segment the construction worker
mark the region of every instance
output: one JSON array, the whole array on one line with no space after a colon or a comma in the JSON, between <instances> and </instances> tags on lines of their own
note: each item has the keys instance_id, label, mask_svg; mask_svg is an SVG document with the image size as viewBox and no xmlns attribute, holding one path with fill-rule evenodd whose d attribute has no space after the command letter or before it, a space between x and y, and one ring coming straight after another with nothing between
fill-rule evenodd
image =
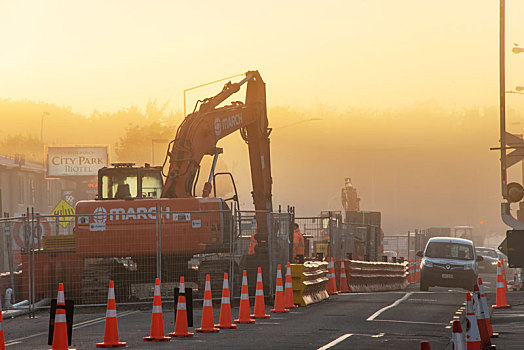
<instances>
[{"instance_id":1,"label":"construction worker","mask_svg":"<svg viewBox=\"0 0 524 350\"><path fill-rule=\"evenodd\" d=\"M295 223L294 226L293 252L294 261L298 263L303 263L304 259L305 249L304 242L304 238L301 232L300 233L299 225Z\"/></svg>"},{"instance_id":2,"label":"construction worker","mask_svg":"<svg viewBox=\"0 0 524 350\"><path fill-rule=\"evenodd\" d=\"M248 255L254 255L255 253L255 248L258 243L255 238L255 234L257 233L253 233L250 238L250 242Z\"/></svg>"}]
</instances>

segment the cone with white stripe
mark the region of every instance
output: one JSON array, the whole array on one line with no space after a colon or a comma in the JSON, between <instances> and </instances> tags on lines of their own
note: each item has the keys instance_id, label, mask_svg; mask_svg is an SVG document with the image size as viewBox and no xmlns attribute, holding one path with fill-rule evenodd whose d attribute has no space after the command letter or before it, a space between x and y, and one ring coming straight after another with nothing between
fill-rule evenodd
<instances>
[{"instance_id":1,"label":"cone with white stripe","mask_svg":"<svg viewBox=\"0 0 524 350\"><path fill-rule=\"evenodd\" d=\"M348 285L347 277L346 275L346 271L344 263L344 259L341 259L340 271L339 288L339 292L343 293L348 292L350 292Z\"/></svg>"},{"instance_id":2,"label":"cone with white stripe","mask_svg":"<svg viewBox=\"0 0 524 350\"><path fill-rule=\"evenodd\" d=\"M331 256L331 259L328 263L328 273L326 277L329 279L326 287L326 291L327 291L329 295L333 295L338 294L338 293L336 285L336 278L334 264L333 258Z\"/></svg>"},{"instance_id":3,"label":"cone with white stripe","mask_svg":"<svg viewBox=\"0 0 524 350\"><path fill-rule=\"evenodd\" d=\"M155 281L154 296L151 326L150 332L150 336L142 338L145 341L170 341L171 337L164 337L164 331L163 316L161 298L160 287L160 283L157 277Z\"/></svg>"},{"instance_id":4,"label":"cone with white stripe","mask_svg":"<svg viewBox=\"0 0 524 350\"><path fill-rule=\"evenodd\" d=\"M467 350L481 350L481 340L478 327L477 320L475 314L471 293L467 292L466 315L466 340Z\"/></svg>"},{"instance_id":5,"label":"cone with white stripe","mask_svg":"<svg viewBox=\"0 0 524 350\"><path fill-rule=\"evenodd\" d=\"M263 286L261 267L258 267L257 277L256 292L255 298L254 313L251 317L256 319L257 318L270 318L270 315L266 314Z\"/></svg>"},{"instance_id":6,"label":"cone with white stripe","mask_svg":"<svg viewBox=\"0 0 524 350\"><path fill-rule=\"evenodd\" d=\"M232 323L230 300L229 286L228 279L228 274L224 272L223 290L222 294L221 307L220 315L219 324L214 326L223 329L232 329L237 328L237 325L233 324Z\"/></svg>"},{"instance_id":7,"label":"cone with white stripe","mask_svg":"<svg viewBox=\"0 0 524 350\"><path fill-rule=\"evenodd\" d=\"M502 259L500 259L501 265L501 269L504 285L504 289L507 293L508 289L507 284L507 280L504 265L504 260Z\"/></svg>"},{"instance_id":8,"label":"cone with white stripe","mask_svg":"<svg viewBox=\"0 0 524 350\"><path fill-rule=\"evenodd\" d=\"M492 327L490 317L490 313L483 287L482 279L479 276L478 281L478 285L480 296L480 305L482 308L486 322L487 327L488 329L488 333L491 338L495 338L499 336L499 334L498 333L494 333Z\"/></svg>"},{"instance_id":9,"label":"cone with white stripe","mask_svg":"<svg viewBox=\"0 0 524 350\"><path fill-rule=\"evenodd\" d=\"M479 288L476 283L474 286L473 298L473 302L476 316L477 320L477 324L479 329L479 333L481 338L481 347L484 349L491 349L491 343L487 325L483 309L481 304Z\"/></svg>"},{"instance_id":10,"label":"cone with white stripe","mask_svg":"<svg viewBox=\"0 0 524 350\"><path fill-rule=\"evenodd\" d=\"M285 290L284 294L285 300L285 308L289 309L293 309L299 307L294 304L293 295L293 291L292 280L290 263L288 262L286 271L285 282Z\"/></svg>"},{"instance_id":11,"label":"cone with white stripe","mask_svg":"<svg viewBox=\"0 0 524 350\"><path fill-rule=\"evenodd\" d=\"M0 350L5 350L5 340L3 326L2 310L2 306L1 299L0 300Z\"/></svg>"},{"instance_id":12,"label":"cone with white stripe","mask_svg":"<svg viewBox=\"0 0 524 350\"><path fill-rule=\"evenodd\" d=\"M511 308L511 306L507 304L506 296L505 292L504 283L502 272L501 262L499 261L497 265L497 272L496 293L496 305L493 305L492 308Z\"/></svg>"},{"instance_id":13,"label":"cone with white stripe","mask_svg":"<svg viewBox=\"0 0 524 350\"><path fill-rule=\"evenodd\" d=\"M212 301L212 296L210 279L210 275L207 273L206 278L204 296L203 306L203 310L201 324L200 328L195 329L196 332L203 332L208 333L213 332L217 332L220 330L214 326L213 312Z\"/></svg>"},{"instance_id":14,"label":"cone with white stripe","mask_svg":"<svg viewBox=\"0 0 524 350\"><path fill-rule=\"evenodd\" d=\"M250 311L249 293L248 288L247 275L247 271L244 269L243 274L241 292L240 303L239 314L239 318L234 321L236 323L242 323L244 324L255 323L255 320L251 318Z\"/></svg>"},{"instance_id":15,"label":"cone with white stripe","mask_svg":"<svg viewBox=\"0 0 524 350\"><path fill-rule=\"evenodd\" d=\"M460 321L456 320L453 321L452 330L452 342L453 346L452 349L455 350L467 350L461 326Z\"/></svg>"},{"instance_id":16,"label":"cone with white stripe","mask_svg":"<svg viewBox=\"0 0 524 350\"><path fill-rule=\"evenodd\" d=\"M67 325L65 305L65 301L63 283L59 283L59 288L57 298L56 310L54 322L53 338L52 345L52 350L68 350L68 338Z\"/></svg>"},{"instance_id":17,"label":"cone with white stripe","mask_svg":"<svg viewBox=\"0 0 524 350\"><path fill-rule=\"evenodd\" d=\"M111 280L109 283L108 299L107 304L106 319L104 337L103 343L97 343L96 347L100 348L111 347L125 347L127 343L125 342L119 342L118 327L117 322L116 303L114 289L114 282Z\"/></svg>"},{"instance_id":18,"label":"cone with white stripe","mask_svg":"<svg viewBox=\"0 0 524 350\"><path fill-rule=\"evenodd\" d=\"M176 318L174 332L170 333L169 332L169 336L174 337L191 337L195 334L188 332L188 328L187 309L185 291L185 285L184 276L181 276L180 280L179 289Z\"/></svg>"},{"instance_id":19,"label":"cone with white stripe","mask_svg":"<svg viewBox=\"0 0 524 350\"><path fill-rule=\"evenodd\" d=\"M276 289L275 294L274 309L270 310L270 312L275 313L284 313L289 312L289 309L286 309L285 306L284 293L282 279L281 265L279 264L278 263L277 274Z\"/></svg>"}]
</instances>

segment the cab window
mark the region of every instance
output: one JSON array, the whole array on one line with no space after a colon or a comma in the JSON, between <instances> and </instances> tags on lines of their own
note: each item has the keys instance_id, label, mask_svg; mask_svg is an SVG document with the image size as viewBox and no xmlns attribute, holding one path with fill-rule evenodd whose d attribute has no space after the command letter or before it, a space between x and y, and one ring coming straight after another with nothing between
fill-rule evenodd
<instances>
[{"instance_id":1,"label":"cab window","mask_svg":"<svg viewBox=\"0 0 524 350\"><path fill-rule=\"evenodd\" d=\"M138 189L137 177L135 171L134 175L133 173L128 174L122 173L111 175L104 175L102 178L102 199L120 199L135 198L137 197Z\"/></svg>"},{"instance_id":2,"label":"cab window","mask_svg":"<svg viewBox=\"0 0 524 350\"><path fill-rule=\"evenodd\" d=\"M160 173L156 172L151 172L143 175L142 178L142 198L160 198L161 193L162 189L162 178Z\"/></svg>"}]
</instances>

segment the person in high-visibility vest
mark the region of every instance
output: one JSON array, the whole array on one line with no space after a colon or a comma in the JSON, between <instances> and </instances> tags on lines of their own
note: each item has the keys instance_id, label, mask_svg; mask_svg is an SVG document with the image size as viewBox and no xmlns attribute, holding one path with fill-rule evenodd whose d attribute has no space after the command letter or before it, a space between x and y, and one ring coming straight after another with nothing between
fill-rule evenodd
<instances>
[{"instance_id":1,"label":"person in high-visibility vest","mask_svg":"<svg viewBox=\"0 0 524 350\"><path fill-rule=\"evenodd\" d=\"M255 253L255 248L258 243L255 238L255 234L257 233L255 233L251 235L250 240L249 250L248 255L254 255Z\"/></svg>"},{"instance_id":2,"label":"person in high-visibility vest","mask_svg":"<svg viewBox=\"0 0 524 350\"><path fill-rule=\"evenodd\" d=\"M295 262L302 263L304 259L305 249L304 242L304 238L301 232L300 233L299 225L295 223L294 228L293 250L293 254L294 260Z\"/></svg>"}]
</instances>

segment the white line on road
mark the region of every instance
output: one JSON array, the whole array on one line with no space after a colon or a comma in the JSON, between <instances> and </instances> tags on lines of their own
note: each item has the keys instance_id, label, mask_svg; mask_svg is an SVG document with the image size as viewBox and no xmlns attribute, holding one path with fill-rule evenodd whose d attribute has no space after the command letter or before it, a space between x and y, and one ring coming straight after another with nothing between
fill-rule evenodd
<instances>
[{"instance_id":1,"label":"white line on road","mask_svg":"<svg viewBox=\"0 0 524 350\"><path fill-rule=\"evenodd\" d=\"M408 292L401 298L397 300L393 303L379 310L369 317L368 316L367 321L372 321L382 313L387 310L389 309L397 306L402 302L408 298L414 293L412 292Z\"/></svg>"},{"instance_id":2,"label":"white line on road","mask_svg":"<svg viewBox=\"0 0 524 350\"><path fill-rule=\"evenodd\" d=\"M317 349L318 350L325 350L330 348L343 341L348 338L352 336L352 334L345 334L341 336L327 344Z\"/></svg>"},{"instance_id":3,"label":"white line on road","mask_svg":"<svg viewBox=\"0 0 524 350\"><path fill-rule=\"evenodd\" d=\"M398 320L385 320L379 319L381 320L373 320L376 321L385 322L400 323L417 324L436 325L440 325L445 326L449 324L445 323L436 323L432 322L416 321Z\"/></svg>"},{"instance_id":4,"label":"white line on road","mask_svg":"<svg viewBox=\"0 0 524 350\"><path fill-rule=\"evenodd\" d=\"M21 342L22 341L18 341L16 342L12 342L5 344L6 347L11 345L20 344Z\"/></svg>"}]
</instances>

